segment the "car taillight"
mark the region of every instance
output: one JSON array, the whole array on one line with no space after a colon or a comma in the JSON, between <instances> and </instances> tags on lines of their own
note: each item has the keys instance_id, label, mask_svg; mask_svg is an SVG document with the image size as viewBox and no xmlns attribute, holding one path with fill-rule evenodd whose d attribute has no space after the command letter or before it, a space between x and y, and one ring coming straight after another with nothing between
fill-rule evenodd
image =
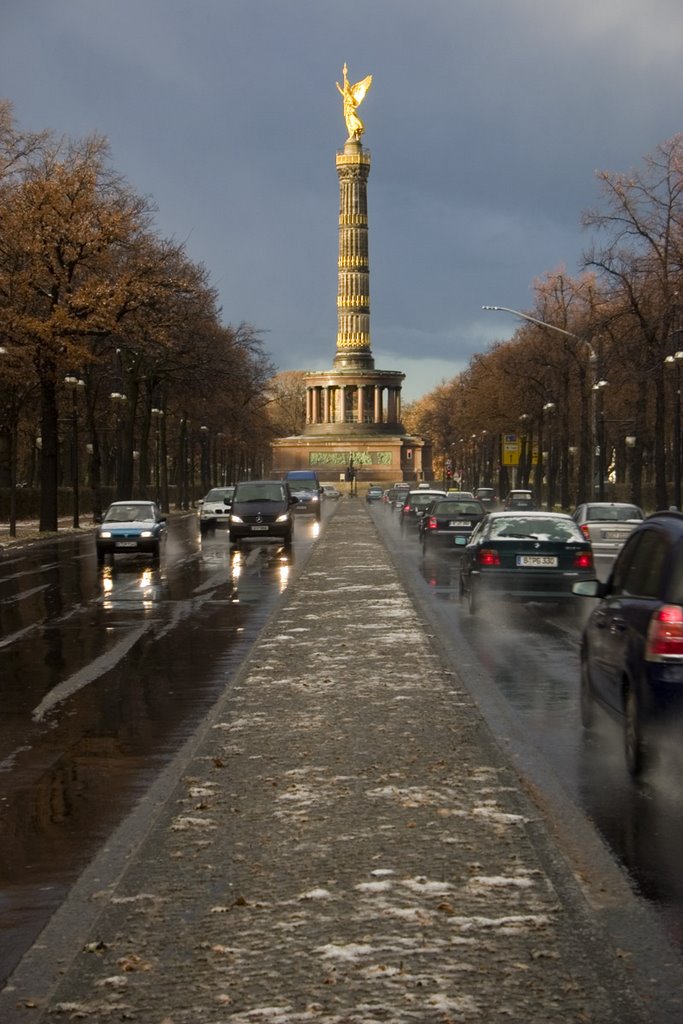
<instances>
[{"instance_id":1,"label":"car taillight","mask_svg":"<svg viewBox=\"0 0 683 1024\"><path fill-rule=\"evenodd\" d=\"M500 557L498 551L494 549L487 549L483 548L479 550L478 561L480 566L501 566Z\"/></svg>"},{"instance_id":2,"label":"car taillight","mask_svg":"<svg viewBox=\"0 0 683 1024\"><path fill-rule=\"evenodd\" d=\"M403 504L402 511L406 513L411 511L411 506L406 503L407 504Z\"/></svg>"},{"instance_id":3,"label":"car taillight","mask_svg":"<svg viewBox=\"0 0 683 1024\"><path fill-rule=\"evenodd\" d=\"M672 657L683 658L683 607L675 605L664 605L654 613L649 623L645 653L645 659L649 661L656 661Z\"/></svg>"},{"instance_id":4,"label":"car taillight","mask_svg":"<svg viewBox=\"0 0 683 1024\"><path fill-rule=\"evenodd\" d=\"M429 529L437 529L438 525L436 517L430 515L427 525Z\"/></svg>"},{"instance_id":5,"label":"car taillight","mask_svg":"<svg viewBox=\"0 0 683 1024\"><path fill-rule=\"evenodd\" d=\"M581 551L576 553L574 560L574 568L579 569L589 569L593 568L593 559L592 552L588 551Z\"/></svg>"},{"instance_id":6,"label":"car taillight","mask_svg":"<svg viewBox=\"0 0 683 1024\"><path fill-rule=\"evenodd\" d=\"M581 524L580 529L586 539L590 540L590 533L589 528L587 524Z\"/></svg>"}]
</instances>

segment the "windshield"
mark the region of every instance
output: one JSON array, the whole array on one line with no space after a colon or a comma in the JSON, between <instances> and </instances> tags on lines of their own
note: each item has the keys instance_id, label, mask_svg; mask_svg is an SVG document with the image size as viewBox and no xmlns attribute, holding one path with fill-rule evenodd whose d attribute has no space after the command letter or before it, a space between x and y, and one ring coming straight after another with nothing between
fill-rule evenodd
<instances>
[{"instance_id":1,"label":"windshield","mask_svg":"<svg viewBox=\"0 0 683 1024\"><path fill-rule=\"evenodd\" d=\"M108 509L103 520L105 522L119 522L154 521L154 514L152 506L147 504L127 504L125 505L113 506Z\"/></svg>"},{"instance_id":2,"label":"windshield","mask_svg":"<svg viewBox=\"0 0 683 1024\"><path fill-rule=\"evenodd\" d=\"M495 519L490 525L489 536L499 538L527 538L543 540L574 541L584 541L583 536L574 522L569 519L562 519L546 518L542 516L514 516Z\"/></svg>"},{"instance_id":3,"label":"windshield","mask_svg":"<svg viewBox=\"0 0 683 1024\"><path fill-rule=\"evenodd\" d=\"M234 493L234 489L232 486L228 488L220 488L212 489L206 496L205 501L215 502L230 499Z\"/></svg>"},{"instance_id":4,"label":"windshield","mask_svg":"<svg viewBox=\"0 0 683 1024\"><path fill-rule=\"evenodd\" d=\"M587 510L587 521L594 521L607 522L611 521L618 522L623 522L634 519L639 520L643 518L641 510L635 506L605 506L601 507L592 507Z\"/></svg>"},{"instance_id":5,"label":"windshield","mask_svg":"<svg viewBox=\"0 0 683 1024\"><path fill-rule=\"evenodd\" d=\"M290 488L294 491L312 491L317 492L319 488L315 480L309 479L290 479L289 482Z\"/></svg>"},{"instance_id":6,"label":"windshield","mask_svg":"<svg viewBox=\"0 0 683 1024\"><path fill-rule=\"evenodd\" d=\"M281 502L286 500L284 487L280 484L274 482L272 483L249 483L238 486L233 497L234 503L242 502L271 501Z\"/></svg>"},{"instance_id":7,"label":"windshield","mask_svg":"<svg viewBox=\"0 0 683 1024\"><path fill-rule=\"evenodd\" d=\"M484 515L484 508L478 502L458 501L449 501L447 502L439 502L434 507L434 514L447 515L447 514L472 515Z\"/></svg>"}]
</instances>

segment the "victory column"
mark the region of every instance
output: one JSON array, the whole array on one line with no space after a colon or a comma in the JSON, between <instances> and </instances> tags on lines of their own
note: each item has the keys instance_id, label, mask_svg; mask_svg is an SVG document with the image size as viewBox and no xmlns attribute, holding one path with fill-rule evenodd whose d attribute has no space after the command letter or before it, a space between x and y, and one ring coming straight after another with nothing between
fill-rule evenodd
<instances>
[{"instance_id":1,"label":"victory column","mask_svg":"<svg viewBox=\"0 0 683 1024\"><path fill-rule=\"evenodd\" d=\"M421 479L431 471L431 449L423 438L406 436L401 420L401 387L406 375L399 371L376 370L371 348L367 183L370 170L370 153L361 145L364 125L357 112L372 83L372 74L351 85L344 63L342 84L335 83L343 101L343 114L348 134L343 150L336 154L339 194L337 321L336 351L332 370L306 373L306 424L302 435L280 439L273 444L273 467L276 474L291 469L316 469L323 480L340 480L351 465L361 480L388 481Z\"/></svg>"}]
</instances>

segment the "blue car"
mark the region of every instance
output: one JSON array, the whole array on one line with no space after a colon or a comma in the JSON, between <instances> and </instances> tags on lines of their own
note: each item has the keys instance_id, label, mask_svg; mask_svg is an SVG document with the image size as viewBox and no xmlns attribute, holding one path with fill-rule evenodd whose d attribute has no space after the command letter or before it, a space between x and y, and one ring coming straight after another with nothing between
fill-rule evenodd
<instances>
[{"instance_id":1,"label":"blue car","mask_svg":"<svg viewBox=\"0 0 683 1024\"><path fill-rule=\"evenodd\" d=\"M113 561L116 554L134 554L141 553L150 555L155 562L159 560L162 545L166 538L166 518L154 501L120 501L112 503L107 510L101 523L97 529L95 538L98 564L103 564L108 554Z\"/></svg>"},{"instance_id":2,"label":"blue car","mask_svg":"<svg viewBox=\"0 0 683 1024\"><path fill-rule=\"evenodd\" d=\"M632 776L639 776L655 759L658 742L666 736L680 751L683 734L683 513L668 511L649 516L632 531L615 562L609 579L603 583L597 580L578 582L573 589L576 594L599 599L584 627L581 644L581 710L584 727L593 729L597 703L623 724L626 764Z\"/></svg>"}]
</instances>

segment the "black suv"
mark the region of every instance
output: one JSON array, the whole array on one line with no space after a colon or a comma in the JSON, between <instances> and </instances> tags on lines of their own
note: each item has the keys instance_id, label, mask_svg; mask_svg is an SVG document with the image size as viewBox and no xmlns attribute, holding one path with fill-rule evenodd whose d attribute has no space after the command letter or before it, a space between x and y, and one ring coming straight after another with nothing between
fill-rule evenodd
<instances>
[{"instance_id":1,"label":"black suv","mask_svg":"<svg viewBox=\"0 0 683 1024\"><path fill-rule=\"evenodd\" d=\"M293 509L299 500L290 491L289 486L285 481L275 480L252 480L238 482L235 488L229 522L230 540L235 546L244 540L280 539L287 545L291 545L293 532Z\"/></svg>"},{"instance_id":2,"label":"black suv","mask_svg":"<svg viewBox=\"0 0 683 1024\"><path fill-rule=\"evenodd\" d=\"M581 710L584 727L594 729L596 702L622 723L627 765L632 775L637 776L653 759L660 739L668 741L680 754L683 736L683 513L668 511L654 513L633 529L616 559L607 582L592 580L574 584L574 593L599 599L584 627L581 645Z\"/></svg>"}]
</instances>

